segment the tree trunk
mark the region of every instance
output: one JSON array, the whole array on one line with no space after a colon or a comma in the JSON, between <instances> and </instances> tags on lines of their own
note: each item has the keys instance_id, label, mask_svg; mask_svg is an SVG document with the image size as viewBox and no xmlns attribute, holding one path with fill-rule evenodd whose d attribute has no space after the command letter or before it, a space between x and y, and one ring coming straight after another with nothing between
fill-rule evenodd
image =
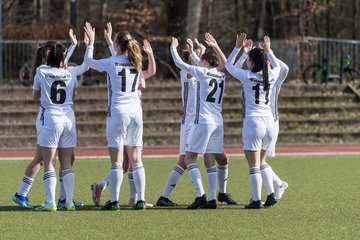
<instances>
[{"instance_id":1,"label":"tree trunk","mask_svg":"<svg viewBox=\"0 0 360 240\"><path fill-rule=\"evenodd\" d=\"M186 23L186 17L188 2L187 0L170 0L168 1L167 2L167 14L168 18L167 35L178 37L182 36L184 33L184 27Z\"/></svg>"},{"instance_id":2,"label":"tree trunk","mask_svg":"<svg viewBox=\"0 0 360 240\"><path fill-rule=\"evenodd\" d=\"M260 12L258 16L259 18L257 34L257 39L262 39L264 36L265 31L264 28L265 20L267 16L266 15L266 2L268 1L261 1L261 7Z\"/></svg>"},{"instance_id":3,"label":"tree trunk","mask_svg":"<svg viewBox=\"0 0 360 240\"><path fill-rule=\"evenodd\" d=\"M199 31L200 20L201 16L202 4L202 0L188 0L188 7L186 25L186 37L195 38L193 37L198 37Z\"/></svg>"}]
</instances>

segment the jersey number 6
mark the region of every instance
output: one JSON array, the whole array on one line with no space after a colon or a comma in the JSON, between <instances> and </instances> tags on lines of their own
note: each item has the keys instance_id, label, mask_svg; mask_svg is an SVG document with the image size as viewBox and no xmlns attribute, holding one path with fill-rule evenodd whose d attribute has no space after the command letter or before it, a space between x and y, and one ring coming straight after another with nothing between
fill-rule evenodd
<instances>
[{"instance_id":1,"label":"jersey number 6","mask_svg":"<svg viewBox=\"0 0 360 240\"><path fill-rule=\"evenodd\" d=\"M51 86L51 90L50 94L51 100L54 104L62 104L65 102L66 98L66 92L64 88L66 87L66 84L62 81L61 81L57 80L59 81L54 81Z\"/></svg>"}]
</instances>

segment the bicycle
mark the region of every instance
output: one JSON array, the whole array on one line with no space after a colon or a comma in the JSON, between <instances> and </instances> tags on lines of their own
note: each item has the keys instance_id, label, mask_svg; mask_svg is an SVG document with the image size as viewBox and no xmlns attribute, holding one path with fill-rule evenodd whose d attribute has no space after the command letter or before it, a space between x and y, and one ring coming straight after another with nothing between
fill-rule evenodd
<instances>
[{"instance_id":1,"label":"bicycle","mask_svg":"<svg viewBox=\"0 0 360 240\"><path fill-rule=\"evenodd\" d=\"M31 75L32 63L33 62L29 61L21 65L20 69L19 70L19 82L24 86L31 86L33 83L33 79L31 79ZM82 73L79 77L78 75L78 83L80 86L83 82L84 77ZM76 66L79 65L73 62L68 62L68 66Z\"/></svg>"},{"instance_id":2,"label":"bicycle","mask_svg":"<svg viewBox=\"0 0 360 240\"><path fill-rule=\"evenodd\" d=\"M335 79L339 79L339 83L344 83L352 81L356 79L360 79L360 71L352 66L352 63L350 55L348 55L344 58L341 58L340 64L335 61L330 61L328 64L328 59L326 58L323 59L323 65L317 64L313 64L306 67L303 73L303 79L306 84L321 83L321 84L326 83ZM327 70L327 64L329 67L330 71Z\"/></svg>"}]
</instances>

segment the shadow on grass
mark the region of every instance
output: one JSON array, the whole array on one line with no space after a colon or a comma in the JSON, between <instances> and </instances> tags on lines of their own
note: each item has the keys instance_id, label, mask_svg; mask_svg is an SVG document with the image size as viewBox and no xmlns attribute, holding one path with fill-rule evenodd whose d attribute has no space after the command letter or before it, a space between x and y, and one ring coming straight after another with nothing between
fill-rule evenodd
<instances>
[{"instance_id":1,"label":"shadow on grass","mask_svg":"<svg viewBox=\"0 0 360 240\"><path fill-rule=\"evenodd\" d=\"M188 211L187 207L188 205L183 204L185 205L180 205L171 207L155 206L151 208L147 208L145 209L146 211L167 210L171 211L172 210L184 210ZM0 212L10 212L14 211L23 212L29 212L34 211L34 209L39 206L34 206L34 208L32 209L28 209L22 208L18 206L0 206ZM239 204L241 205L218 205L216 209L196 209L201 211L206 210L244 210L244 204ZM76 211L106 211L101 208L103 207L98 207L91 205L86 205L84 206L76 209ZM126 205L120 205L120 210L118 211L136 211L138 210L133 208ZM56 211L65 211L67 210L59 209Z\"/></svg>"}]
</instances>

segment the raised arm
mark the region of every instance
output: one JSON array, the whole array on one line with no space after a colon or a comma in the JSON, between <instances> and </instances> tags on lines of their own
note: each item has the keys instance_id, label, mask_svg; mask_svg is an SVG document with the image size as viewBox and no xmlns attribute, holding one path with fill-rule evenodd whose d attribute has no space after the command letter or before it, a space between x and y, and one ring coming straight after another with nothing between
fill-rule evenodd
<instances>
[{"instance_id":1,"label":"raised arm","mask_svg":"<svg viewBox=\"0 0 360 240\"><path fill-rule=\"evenodd\" d=\"M112 35L112 26L110 22L109 21L106 25L106 26L104 30L104 37L108 45L108 47L112 56L116 56L117 54L113 46Z\"/></svg>"},{"instance_id":2,"label":"raised arm","mask_svg":"<svg viewBox=\"0 0 360 240\"><path fill-rule=\"evenodd\" d=\"M82 64L78 66L73 67L69 67L69 71L73 74L77 76L81 75L82 74L88 70L89 68L85 62L86 54L84 54L84 60ZM84 33L84 43L87 47L89 45L89 41L90 41L86 33Z\"/></svg>"},{"instance_id":3,"label":"raised arm","mask_svg":"<svg viewBox=\"0 0 360 240\"><path fill-rule=\"evenodd\" d=\"M289 71L289 67L282 61L279 58L278 60L280 67L280 71L279 76L276 82L276 84L281 85L282 85L285 80L287 76Z\"/></svg>"},{"instance_id":4,"label":"raised arm","mask_svg":"<svg viewBox=\"0 0 360 240\"><path fill-rule=\"evenodd\" d=\"M176 38L172 37L172 42L170 47L170 51L173 59L176 66L182 70L189 72L190 72L191 66L183 61L180 57L177 51L178 44L178 40Z\"/></svg>"},{"instance_id":5,"label":"raised arm","mask_svg":"<svg viewBox=\"0 0 360 240\"><path fill-rule=\"evenodd\" d=\"M197 38L194 38L194 45L198 47L200 50L199 57L200 57L205 53L206 49L206 48L203 44L199 42Z\"/></svg>"},{"instance_id":6,"label":"raised arm","mask_svg":"<svg viewBox=\"0 0 360 240\"><path fill-rule=\"evenodd\" d=\"M252 40L248 39L246 39L243 47L243 52L239 59L238 60L237 62L236 60L235 67L242 68L242 67L248 56L249 51L253 48L253 44Z\"/></svg>"},{"instance_id":7,"label":"raised arm","mask_svg":"<svg viewBox=\"0 0 360 240\"><path fill-rule=\"evenodd\" d=\"M269 60L272 67L271 71L275 79L278 79L280 72L280 65L278 60L273 53L273 52L270 47L271 46L270 42L270 38L268 36L264 36L264 41L263 43L259 43L259 47L263 48L267 54Z\"/></svg>"},{"instance_id":8,"label":"raised arm","mask_svg":"<svg viewBox=\"0 0 360 240\"><path fill-rule=\"evenodd\" d=\"M218 45L214 37L209 33L205 33L205 42L208 46L212 47L216 54L218 59L219 63L217 67L217 68L219 71L223 71L225 68L226 57Z\"/></svg>"},{"instance_id":9,"label":"raised arm","mask_svg":"<svg viewBox=\"0 0 360 240\"><path fill-rule=\"evenodd\" d=\"M240 35L237 35L236 41L236 45L235 47L229 56L225 64L225 67L230 74L237 79L241 81L242 80L246 78L246 71L242 69L235 66L234 65L235 60L242 47L245 45L246 35L245 33L241 33Z\"/></svg>"},{"instance_id":10,"label":"raised arm","mask_svg":"<svg viewBox=\"0 0 360 240\"><path fill-rule=\"evenodd\" d=\"M69 35L71 42L71 44L67 51L67 53L66 57L64 61L65 64L67 64L73 53L78 42L76 38L76 35L73 33L73 29L70 29L69 31Z\"/></svg>"},{"instance_id":11,"label":"raised arm","mask_svg":"<svg viewBox=\"0 0 360 240\"><path fill-rule=\"evenodd\" d=\"M189 37L187 40L187 45L190 53L190 57L197 66L199 66L201 61L199 56L198 56L194 50L194 47L193 42Z\"/></svg>"},{"instance_id":12,"label":"raised arm","mask_svg":"<svg viewBox=\"0 0 360 240\"><path fill-rule=\"evenodd\" d=\"M147 70L142 72L145 79L147 79L155 75L156 73L156 65L154 56L152 48L147 39L143 40L143 49L146 54L147 54L148 60L148 68Z\"/></svg>"}]
</instances>

